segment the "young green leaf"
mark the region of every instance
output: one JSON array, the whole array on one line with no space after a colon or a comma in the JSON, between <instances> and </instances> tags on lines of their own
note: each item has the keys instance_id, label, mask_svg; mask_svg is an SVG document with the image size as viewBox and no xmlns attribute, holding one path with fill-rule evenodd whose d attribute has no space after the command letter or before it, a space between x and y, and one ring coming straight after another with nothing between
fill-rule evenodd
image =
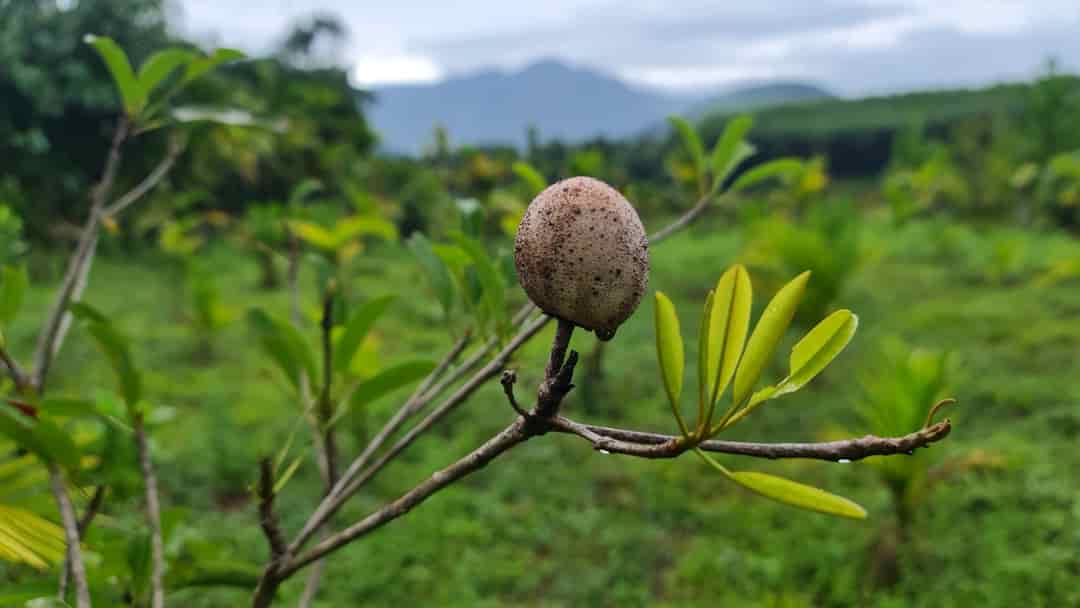
<instances>
[{"instance_id":1,"label":"young green leaf","mask_svg":"<svg viewBox=\"0 0 1080 608\"><path fill-rule=\"evenodd\" d=\"M655 295L655 316L657 351L665 389L672 406L677 412L682 391L684 368L684 351L678 316L670 299L663 293L658 291Z\"/></svg>"},{"instance_id":2,"label":"young green leaf","mask_svg":"<svg viewBox=\"0 0 1080 608\"><path fill-rule=\"evenodd\" d=\"M792 319L810 276L810 271L801 274L779 290L767 306L750 337L735 375L733 394L733 401L736 406L740 405L748 398L787 329Z\"/></svg>"},{"instance_id":3,"label":"young green leaf","mask_svg":"<svg viewBox=\"0 0 1080 608\"><path fill-rule=\"evenodd\" d=\"M252 309L248 314L249 323L257 335L264 350L281 370L295 387L299 388L301 374L307 374L308 378L314 380L316 376L316 368L313 354L310 347L296 328L289 323L271 316L259 309Z\"/></svg>"},{"instance_id":4,"label":"young green leaf","mask_svg":"<svg viewBox=\"0 0 1080 608\"><path fill-rule=\"evenodd\" d=\"M26 270L22 267L5 266L0 273L0 312L0 328L10 325L17 315L21 307L26 292L29 286L29 282Z\"/></svg>"},{"instance_id":5,"label":"young green leaf","mask_svg":"<svg viewBox=\"0 0 1080 608\"><path fill-rule=\"evenodd\" d=\"M744 190L771 179L788 179L802 171L805 165L802 160L795 158L781 158L761 164L749 170L736 179L729 191L737 192Z\"/></svg>"},{"instance_id":6,"label":"young green leaf","mask_svg":"<svg viewBox=\"0 0 1080 608\"><path fill-rule=\"evenodd\" d=\"M505 302L505 286L501 274L496 267L490 255L486 252L481 244L476 240L461 234L455 234L454 239L458 244L470 257L477 274L482 290L482 295L488 317L495 322L496 331L501 335L505 334L509 327L508 311Z\"/></svg>"},{"instance_id":7,"label":"young green leaf","mask_svg":"<svg viewBox=\"0 0 1080 608\"><path fill-rule=\"evenodd\" d=\"M785 504L799 508L831 515L855 519L864 519L867 514L864 508L849 499L830 493L815 487L799 483L776 476L758 472L745 471L728 473L729 479L749 490L760 495Z\"/></svg>"},{"instance_id":8,"label":"young green leaf","mask_svg":"<svg viewBox=\"0 0 1080 608\"><path fill-rule=\"evenodd\" d=\"M398 232L396 227L393 223L379 217L370 216L353 216L339 221L334 230L335 237L339 248L354 238L362 236L376 236L388 241L396 241L398 237Z\"/></svg>"},{"instance_id":9,"label":"young green leaf","mask_svg":"<svg viewBox=\"0 0 1080 608\"><path fill-rule=\"evenodd\" d=\"M208 72L225 63L242 59L246 56L243 52L233 49L225 48L221 48L216 50L208 57L201 57L194 60L189 63L182 79L183 84L192 82Z\"/></svg>"},{"instance_id":10,"label":"young green leaf","mask_svg":"<svg viewBox=\"0 0 1080 608\"><path fill-rule=\"evenodd\" d=\"M333 358L334 370L340 373L347 371L361 344L375 322L386 310L395 296L389 295L373 299L363 304L352 316L345 325L345 331L336 343Z\"/></svg>"},{"instance_id":11,"label":"young green leaf","mask_svg":"<svg viewBox=\"0 0 1080 608\"><path fill-rule=\"evenodd\" d=\"M693 162L695 169L695 173L700 183L704 179L705 171L705 154L704 147L697 132L691 124L685 119L679 116L668 116L668 120L671 125L678 133L683 143Z\"/></svg>"},{"instance_id":12,"label":"young green leaf","mask_svg":"<svg viewBox=\"0 0 1080 608\"><path fill-rule=\"evenodd\" d=\"M184 49L171 48L159 51L153 54L143 62L138 71L137 82L142 94L148 98L159 85L175 70L186 65L197 56L192 52Z\"/></svg>"},{"instance_id":13,"label":"young green leaf","mask_svg":"<svg viewBox=\"0 0 1080 608\"><path fill-rule=\"evenodd\" d=\"M773 398L797 391L804 386L829 365L844 349L853 337L858 327L858 317L848 310L839 310L830 315L816 326L793 347L790 359L790 370L788 378L783 381Z\"/></svg>"},{"instance_id":14,"label":"young green leaf","mask_svg":"<svg viewBox=\"0 0 1080 608\"><path fill-rule=\"evenodd\" d=\"M306 453L300 453L286 469L276 480L272 489L272 493L275 494L279 493L286 485L305 459L307 455Z\"/></svg>"},{"instance_id":15,"label":"young green leaf","mask_svg":"<svg viewBox=\"0 0 1080 608\"><path fill-rule=\"evenodd\" d=\"M413 383L427 376L435 367L435 363L428 360L415 360L402 363L383 370L373 377L360 383L351 400L351 407L355 409L362 407L397 389Z\"/></svg>"},{"instance_id":16,"label":"young green leaf","mask_svg":"<svg viewBox=\"0 0 1080 608\"><path fill-rule=\"evenodd\" d=\"M146 101L146 95L138 83L127 55L111 38L89 34L84 37L84 41L94 47L105 63L119 91L125 112L130 117L134 117L142 110Z\"/></svg>"},{"instance_id":17,"label":"young green leaf","mask_svg":"<svg viewBox=\"0 0 1080 608\"><path fill-rule=\"evenodd\" d=\"M547 181L539 171L529 163L522 161L513 162L512 170L516 176L524 182L532 196L537 195L547 187Z\"/></svg>"},{"instance_id":18,"label":"young green leaf","mask_svg":"<svg viewBox=\"0 0 1080 608\"><path fill-rule=\"evenodd\" d=\"M752 287L749 275L743 265L739 264L728 269L720 278L716 287L710 327L708 371L710 369L709 404L714 403L725 390L733 377L743 351L749 326L752 303Z\"/></svg>"},{"instance_id":19,"label":"young green leaf","mask_svg":"<svg viewBox=\"0 0 1080 608\"><path fill-rule=\"evenodd\" d=\"M454 284L449 270L441 257L436 254L429 240L417 231L409 238L407 245L421 266L432 286L443 310L444 316L448 318L453 307L454 293Z\"/></svg>"},{"instance_id":20,"label":"young green leaf","mask_svg":"<svg viewBox=\"0 0 1080 608\"><path fill-rule=\"evenodd\" d=\"M711 169L714 175L713 188L719 188L730 173L746 156L740 157L740 149L746 145L744 140L753 123L752 117L748 115L741 115L729 121L725 126L724 130L714 146L711 158Z\"/></svg>"},{"instance_id":21,"label":"young green leaf","mask_svg":"<svg viewBox=\"0 0 1080 608\"><path fill-rule=\"evenodd\" d=\"M287 222L288 227L298 238L311 245L330 253L336 252L339 244L334 233L313 222L298 220L292 220Z\"/></svg>"},{"instance_id":22,"label":"young green leaf","mask_svg":"<svg viewBox=\"0 0 1080 608\"><path fill-rule=\"evenodd\" d=\"M15 506L0 504L0 560L17 563L23 563L38 569L43 570L63 560L65 548L64 531L57 525L31 512ZM54 604L58 606L67 604ZM46 606L52 604L40 604Z\"/></svg>"},{"instance_id":23,"label":"young green leaf","mask_svg":"<svg viewBox=\"0 0 1080 608\"><path fill-rule=\"evenodd\" d=\"M77 302L70 305L70 311L77 318L84 322L88 331L94 339L99 348L109 361L118 380L120 392L128 409L128 414L132 413L141 399L142 383L140 374L134 364L127 339L118 332L104 315L86 303Z\"/></svg>"}]
</instances>

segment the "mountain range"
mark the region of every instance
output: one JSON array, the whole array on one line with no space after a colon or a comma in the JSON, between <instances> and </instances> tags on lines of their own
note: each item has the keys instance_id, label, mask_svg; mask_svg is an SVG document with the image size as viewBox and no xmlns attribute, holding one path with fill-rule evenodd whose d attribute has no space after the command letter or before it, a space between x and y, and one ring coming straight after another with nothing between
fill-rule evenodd
<instances>
[{"instance_id":1,"label":"mountain range","mask_svg":"<svg viewBox=\"0 0 1080 608\"><path fill-rule=\"evenodd\" d=\"M722 91L677 94L631 85L613 76L592 69L570 65L556 60L542 60L515 71L483 70L430 84L391 86L373 89L374 99L366 110L386 152L416 154L432 141L435 126L445 127L453 145L476 144L502 144L524 146L530 126L536 128L542 141L557 139L571 144L596 137L619 138L636 135L656 128L669 113L700 116L713 111L736 111L831 97L830 93L810 84L779 82L747 84Z\"/></svg>"}]
</instances>

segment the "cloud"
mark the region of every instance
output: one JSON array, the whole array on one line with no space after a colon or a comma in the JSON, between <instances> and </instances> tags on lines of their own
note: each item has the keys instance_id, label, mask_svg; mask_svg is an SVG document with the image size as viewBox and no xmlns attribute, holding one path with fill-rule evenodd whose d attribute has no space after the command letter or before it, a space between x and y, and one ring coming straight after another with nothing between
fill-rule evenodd
<instances>
[{"instance_id":1,"label":"cloud","mask_svg":"<svg viewBox=\"0 0 1080 608\"><path fill-rule=\"evenodd\" d=\"M910 8L898 3L868 3L849 0L826 0L812 4L796 0L776 0L754 3L726 3L703 7L684 2L657 3L638 0L594 7L569 16L562 22L483 33L470 36L422 40L412 44L411 48L434 57L450 71L468 70L480 65L516 66L539 57L552 56L620 71L637 66L696 66L706 62L715 69L730 61L743 47L765 40L823 32L906 15Z\"/></svg>"}]
</instances>

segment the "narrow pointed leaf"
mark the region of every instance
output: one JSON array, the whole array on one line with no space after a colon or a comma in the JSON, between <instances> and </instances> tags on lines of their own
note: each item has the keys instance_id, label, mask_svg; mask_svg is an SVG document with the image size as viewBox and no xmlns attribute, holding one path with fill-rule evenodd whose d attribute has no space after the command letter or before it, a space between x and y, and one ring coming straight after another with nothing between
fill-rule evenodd
<instances>
[{"instance_id":1,"label":"narrow pointed leaf","mask_svg":"<svg viewBox=\"0 0 1080 608\"><path fill-rule=\"evenodd\" d=\"M767 306L750 337L735 375L733 398L735 405L742 404L750 395L791 322L799 302L803 295L811 273L808 271L801 274L779 290Z\"/></svg>"},{"instance_id":2,"label":"narrow pointed leaf","mask_svg":"<svg viewBox=\"0 0 1080 608\"><path fill-rule=\"evenodd\" d=\"M53 564L59 563L63 558L65 550L64 533L60 527L27 510L9 505L0 504L0 559L16 563L23 563L42 570Z\"/></svg>"},{"instance_id":3,"label":"narrow pointed leaf","mask_svg":"<svg viewBox=\"0 0 1080 608\"><path fill-rule=\"evenodd\" d=\"M120 94L125 113L130 116L135 116L145 104L146 98L138 83L127 55L111 38L91 35L84 36L84 41L94 47L105 63Z\"/></svg>"},{"instance_id":4,"label":"narrow pointed leaf","mask_svg":"<svg viewBox=\"0 0 1080 608\"><path fill-rule=\"evenodd\" d=\"M417 232L410 237L407 243L409 248L421 266L429 281L444 312L444 316L448 317L453 307L454 291L453 279L447 266L441 257L436 254L430 242L421 233Z\"/></svg>"},{"instance_id":5,"label":"narrow pointed leaf","mask_svg":"<svg viewBox=\"0 0 1080 608\"><path fill-rule=\"evenodd\" d=\"M749 170L736 179L730 190L736 192L750 188L771 179L787 179L797 174L803 170L805 164L802 160L794 158L781 158L761 164Z\"/></svg>"},{"instance_id":6,"label":"narrow pointed leaf","mask_svg":"<svg viewBox=\"0 0 1080 608\"><path fill-rule=\"evenodd\" d=\"M334 236L339 248L352 239L363 236L376 236L388 241L396 241L398 237L398 231L394 224L379 217L367 215L363 216L353 216L340 221L334 229Z\"/></svg>"},{"instance_id":7,"label":"narrow pointed leaf","mask_svg":"<svg viewBox=\"0 0 1080 608\"><path fill-rule=\"evenodd\" d=\"M22 306L25 294L29 286L28 276L25 267L17 267L5 266L0 273L0 328L7 326L14 320Z\"/></svg>"},{"instance_id":8,"label":"narrow pointed leaf","mask_svg":"<svg viewBox=\"0 0 1080 608\"><path fill-rule=\"evenodd\" d=\"M373 299L360 306L346 324L344 332L336 343L333 358L334 370L340 373L347 371L361 344L373 325L386 310L395 297L393 294Z\"/></svg>"},{"instance_id":9,"label":"narrow pointed leaf","mask_svg":"<svg viewBox=\"0 0 1080 608\"><path fill-rule=\"evenodd\" d=\"M715 291L713 315L710 325L709 347L710 357L708 364L712 380L709 393L711 402L715 402L726 389L734 375L742 354L748 332L752 305L752 287L749 275L744 267L740 264L730 268L721 276Z\"/></svg>"},{"instance_id":10,"label":"narrow pointed leaf","mask_svg":"<svg viewBox=\"0 0 1080 608\"><path fill-rule=\"evenodd\" d=\"M460 247L467 253L471 260L481 287L484 305L487 310L487 317L494 322L496 331L500 335L505 335L509 329L509 319L508 312L505 302L505 283L492 258L478 241L461 234L457 234L453 237Z\"/></svg>"},{"instance_id":11,"label":"narrow pointed leaf","mask_svg":"<svg viewBox=\"0 0 1080 608\"><path fill-rule=\"evenodd\" d=\"M697 132L691 124L685 119L679 116L669 116L668 120L672 127L679 135L694 164L696 175L700 181L705 171L705 154L704 147Z\"/></svg>"},{"instance_id":12,"label":"narrow pointed leaf","mask_svg":"<svg viewBox=\"0 0 1080 608\"><path fill-rule=\"evenodd\" d=\"M360 383L351 400L351 407L356 408L364 406L395 390L413 383L427 376L435 367L435 363L428 360L417 360L405 362L383 370L373 377Z\"/></svg>"},{"instance_id":13,"label":"narrow pointed leaf","mask_svg":"<svg viewBox=\"0 0 1080 608\"><path fill-rule=\"evenodd\" d=\"M673 408L677 408L680 400L682 390L684 370L684 350L679 321L675 308L669 298L661 292L655 292L655 318L657 349L664 385L670 402Z\"/></svg>"},{"instance_id":14,"label":"narrow pointed leaf","mask_svg":"<svg viewBox=\"0 0 1080 608\"><path fill-rule=\"evenodd\" d=\"M272 491L273 495L279 493L287 484L303 462L307 455L303 453L296 457L292 463L286 469L275 482Z\"/></svg>"},{"instance_id":15,"label":"narrow pointed leaf","mask_svg":"<svg viewBox=\"0 0 1080 608\"><path fill-rule=\"evenodd\" d=\"M306 374L312 380L316 379L314 357L310 347L296 328L289 323L271 316L259 309L253 309L248 316L250 325L255 332L265 352L285 374L294 387L299 387L301 374Z\"/></svg>"},{"instance_id":16,"label":"narrow pointed leaf","mask_svg":"<svg viewBox=\"0 0 1080 608\"><path fill-rule=\"evenodd\" d=\"M754 123L752 117L748 115L741 115L729 121L725 126L724 130L714 146L711 158L711 167L714 177L714 188L718 188L737 163L742 161L744 157L739 159L741 146L745 146L745 137Z\"/></svg>"},{"instance_id":17,"label":"narrow pointed leaf","mask_svg":"<svg viewBox=\"0 0 1080 608\"><path fill-rule=\"evenodd\" d=\"M175 70L186 65L196 57L194 53L185 49L173 48L159 51L153 54L143 62L138 71L137 81L143 95L149 97L158 86Z\"/></svg>"},{"instance_id":18,"label":"narrow pointed leaf","mask_svg":"<svg viewBox=\"0 0 1080 608\"><path fill-rule=\"evenodd\" d=\"M522 161L513 162L512 170L517 177L523 181L528 188L530 195L534 196L538 194L548 186L547 181L539 171L529 163Z\"/></svg>"},{"instance_id":19,"label":"narrow pointed leaf","mask_svg":"<svg viewBox=\"0 0 1080 608\"><path fill-rule=\"evenodd\" d=\"M788 378L782 383L776 397L799 390L823 370L840 354L855 335L858 325L858 317L848 310L838 310L817 325L801 340L793 347L790 359L790 370Z\"/></svg>"},{"instance_id":20,"label":"narrow pointed leaf","mask_svg":"<svg viewBox=\"0 0 1080 608\"><path fill-rule=\"evenodd\" d=\"M222 48L216 50L208 57L202 57L194 60L189 63L183 77L183 83L189 83L197 79L208 72L225 63L245 58L245 53L234 49Z\"/></svg>"},{"instance_id":21,"label":"narrow pointed leaf","mask_svg":"<svg viewBox=\"0 0 1080 608\"><path fill-rule=\"evenodd\" d=\"M134 364L127 339L116 330L104 315L87 304L79 302L71 305L70 310L75 317L85 322L87 330L94 339L99 348L109 361L118 380L120 392L130 412L138 405L141 399L142 383L141 376Z\"/></svg>"},{"instance_id":22,"label":"narrow pointed leaf","mask_svg":"<svg viewBox=\"0 0 1080 608\"><path fill-rule=\"evenodd\" d=\"M815 487L799 483L783 478L759 472L730 472L728 478L747 489L764 497L798 508L853 519L864 519L867 513L860 505L846 498L825 491Z\"/></svg>"}]
</instances>

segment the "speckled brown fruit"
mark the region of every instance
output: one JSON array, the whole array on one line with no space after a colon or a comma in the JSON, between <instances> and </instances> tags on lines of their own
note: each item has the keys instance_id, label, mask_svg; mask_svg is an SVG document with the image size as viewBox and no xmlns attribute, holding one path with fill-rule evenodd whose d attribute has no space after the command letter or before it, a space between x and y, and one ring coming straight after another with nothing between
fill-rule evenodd
<instances>
[{"instance_id":1,"label":"speckled brown fruit","mask_svg":"<svg viewBox=\"0 0 1080 608\"><path fill-rule=\"evenodd\" d=\"M546 313L570 321L583 328L594 331L601 340L611 340L618 326L634 312L647 288L649 264L647 235L635 210L620 193L602 181L587 177L573 177L549 186L531 202L518 228L515 244L515 260L519 281L532 301Z\"/></svg>"}]
</instances>

